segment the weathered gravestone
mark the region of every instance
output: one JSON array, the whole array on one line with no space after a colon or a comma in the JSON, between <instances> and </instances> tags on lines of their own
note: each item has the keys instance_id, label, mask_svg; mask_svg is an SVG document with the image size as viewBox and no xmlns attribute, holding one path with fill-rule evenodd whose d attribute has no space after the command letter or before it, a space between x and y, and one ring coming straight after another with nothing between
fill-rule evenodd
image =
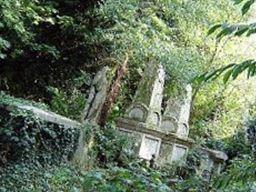
<instances>
[{"instance_id":1,"label":"weathered gravestone","mask_svg":"<svg viewBox=\"0 0 256 192\"><path fill-rule=\"evenodd\" d=\"M106 99L110 84L110 82L108 78L109 71L109 67L105 66L107 67L103 67L95 76L92 82L90 91L85 108L83 114L82 121L86 121L85 120L92 123L97 123L99 120L101 111L103 106Z\"/></svg>"},{"instance_id":2,"label":"weathered gravestone","mask_svg":"<svg viewBox=\"0 0 256 192\"><path fill-rule=\"evenodd\" d=\"M157 158L159 155L160 148L162 140L157 134L159 130L158 130L161 123L161 106L163 95L165 73L162 65L154 63L149 63L145 70L142 78L139 84L133 101L127 111L124 119L120 119L118 123L121 131L127 133L128 129L133 134L129 134L130 136L135 134L137 135L136 139L138 140L135 142L140 144L138 152L139 157L149 160L154 156Z\"/></svg>"},{"instance_id":3,"label":"weathered gravestone","mask_svg":"<svg viewBox=\"0 0 256 192\"><path fill-rule=\"evenodd\" d=\"M184 90L182 94L176 97L172 98L168 100L166 108L163 115L163 119L160 127L161 131L167 134L172 134L176 137L179 138L180 142L177 142L177 139L170 139L169 142L172 141L171 144L164 144L163 148L168 148L171 153L162 152L162 157L170 162L177 162L185 159L188 149L192 145L193 141L188 138L189 130L189 120L191 104L192 96L192 89L191 85L187 85ZM163 165L166 161L160 160Z\"/></svg>"},{"instance_id":4,"label":"weathered gravestone","mask_svg":"<svg viewBox=\"0 0 256 192\"><path fill-rule=\"evenodd\" d=\"M205 181L210 181L212 173L213 174L218 174L221 172L223 163L228 159L228 156L224 153L220 151L213 150L205 148L202 148L200 153L201 157L200 165L199 170L199 175L201 175Z\"/></svg>"},{"instance_id":5,"label":"weathered gravestone","mask_svg":"<svg viewBox=\"0 0 256 192\"><path fill-rule=\"evenodd\" d=\"M163 116L163 120L161 126L161 130L168 133L168 132L177 134L178 135L182 137L188 137L189 133L189 123L190 111L192 99L192 89L191 85L187 85L185 88L184 94L181 95L175 98L171 98L168 100L166 109Z\"/></svg>"},{"instance_id":6,"label":"weathered gravestone","mask_svg":"<svg viewBox=\"0 0 256 192\"><path fill-rule=\"evenodd\" d=\"M153 63L149 63L145 70L144 75L138 86L138 90L136 92L133 102L127 111L126 116L128 118L139 121L145 123L147 127L154 129L158 128L161 122L161 106L163 95L164 81L165 73L163 68L162 65L157 64Z\"/></svg>"}]
</instances>

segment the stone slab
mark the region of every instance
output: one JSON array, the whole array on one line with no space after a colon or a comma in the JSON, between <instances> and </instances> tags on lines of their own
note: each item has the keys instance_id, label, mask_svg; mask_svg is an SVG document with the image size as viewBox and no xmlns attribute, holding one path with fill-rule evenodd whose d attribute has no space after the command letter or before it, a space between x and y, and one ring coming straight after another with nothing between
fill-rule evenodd
<instances>
[{"instance_id":1,"label":"stone slab","mask_svg":"<svg viewBox=\"0 0 256 192\"><path fill-rule=\"evenodd\" d=\"M174 144L173 147L171 157L171 162L179 162L177 161L182 162L183 160L183 163L185 159L187 154L188 148L187 146Z\"/></svg>"},{"instance_id":2,"label":"stone slab","mask_svg":"<svg viewBox=\"0 0 256 192\"><path fill-rule=\"evenodd\" d=\"M23 110L27 110L33 112L35 115L36 116L45 121L62 125L65 127L81 127L82 125L82 124L78 122L62 116L50 111L40 109L32 106L21 105L17 107Z\"/></svg>"},{"instance_id":3,"label":"stone slab","mask_svg":"<svg viewBox=\"0 0 256 192\"><path fill-rule=\"evenodd\" d=\"M139 132L145 134L151 135L154 137L160 138L163 142L171 143L175 142L175 143L188 146L192 146L194 143L194 141L192 139L180 136L173 133L166 133L155 130L148 128L146 123L142 123L134 120L123 118L119 118L117 122L116 123L118 128L123 128L134 131Z\"/></svg>"},{"instance_id":4,"label":"stone slab","mask_svg":"<svg viewBox=\"0 0 256 192\"><path fill-rule=\"evenodd\" d=\"M154 155L156 159L158 157L161 144L161 139L160 139L156 137L152 137L154 136L144 134L142 140L140 149L139 153L139 157L140 157L144 159L149 160L153 157L151 156Z\"/></svg>"}]
</instances>

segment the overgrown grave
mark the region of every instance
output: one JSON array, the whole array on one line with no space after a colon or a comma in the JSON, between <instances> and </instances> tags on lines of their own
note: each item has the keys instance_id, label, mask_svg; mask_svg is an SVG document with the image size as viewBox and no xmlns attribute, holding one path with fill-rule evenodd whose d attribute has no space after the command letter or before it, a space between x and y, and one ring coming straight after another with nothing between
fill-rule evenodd
<instances>
[{"instance_id":1,"label":"overgrown grave","mask_svg":"<svg viewBox=\"0 0 256 192\"><path fill-rule=\"evenodd\" d=\"M85 159L86 152L85 131L81 123L72 120L49 111L46 108L26 101L15 99L7 95L1 94L0 108L1 116L0 145L1 157L0 161L2 166L13 163L35 158L42 162L47 161L47 158L57 162L64 161L72 161L81 164Z\"/></svg>"}]
</instances>

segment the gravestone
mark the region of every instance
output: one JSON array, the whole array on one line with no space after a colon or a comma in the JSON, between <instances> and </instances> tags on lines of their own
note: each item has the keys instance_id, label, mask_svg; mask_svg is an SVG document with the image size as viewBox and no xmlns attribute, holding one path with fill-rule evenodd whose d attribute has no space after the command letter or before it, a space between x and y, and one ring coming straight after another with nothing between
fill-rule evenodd
<instances>
[{"instance_id":1,"label":"gravestone","mask_svg":"<svg viewBox=\"0 0 256 192\"><path fill-rule=\"evenodd\" d=\"M133 102L129 108L128 108L126 117L127 117L134 120L146 123L149 128L156 129L160 125L161 119L161 106L163 95L164 83L165 73L162 65L157 64L153 63L149 63L147 67L145 69L144 74L138 86Z\"/></svg>"},{"instance_id":2,"label":"gravestone","mask_svg":"<svg viewBox=\"0 0 256 192\"><path fill-rule=\"evenodd\" d=\"M110 83L108 79L108 75L109 69L106 65L106 67L103 67L95 76L92 82L88 99L86 105L84 109L82 120L83 121L87 120L89 122L93 123L97 123L99 119L102 108L106 99L107 94L109 89Z\"/></svg>"},{"instance_id":3,"label":"gravestone","mask_svg":"<svg viewBox=\"0 0 256 192\"><path fill-rule=\"evenodd\" d=\"M167 103L167 106L164 113L163 120L161 126L161 130L167 132L174 133L180 136L184 137L188 137L189 131L189 123L190 111L192 99L192 89L191 85L187 85L185 88L184 94L174 98L170 98Z\"/></svg>"},{"instance_id":4,"label":"gravestone","mask_svg":"<svg viewBox=\"0 0 256 192\"><path fill-rule=\"evenodd\" d=\"M199 173L205 181L210 181L212 173L213 174L220 174L222 167L223 163L228 159L228 156L224 153L220 151L213 150L206 148L202 148L200 154L200 160Z\"/></svg>"},{"instance_id":5,"label":"gravestone","mask_svg":"<svg viewBox=\"0 0 256 192\"><path fill-rule=\"evenodd\" d=\"M192 89L191 85L184 86L184 94L169 99L168 103L163 115L161 113L161 109L163 96L164 82L164 78L165 74L162 66L152 63L150 63L146 68L143 76L140 82L132 103L126 112L126 115L122 118L118 118L117 125L119 131L126 135L135 139L134 143L138 157L142 158L151 162L153 161L160 166L168 164L186 161L187 151L194 145L194 141L189 138L189 121L192 98ZM219 173L221 164L227 159L224 153L218 151L204 150L205 152L202 156L200 168L202 170L199 174L208 179L214 169L216 173Z\"/></svg>"}]
</instances>

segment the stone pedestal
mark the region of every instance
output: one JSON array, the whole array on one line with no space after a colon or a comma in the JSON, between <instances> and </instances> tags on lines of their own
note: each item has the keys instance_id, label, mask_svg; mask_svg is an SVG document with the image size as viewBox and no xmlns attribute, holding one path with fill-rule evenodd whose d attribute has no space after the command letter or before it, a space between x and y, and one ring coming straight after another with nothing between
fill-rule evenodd
<instances>
[{"instance_id":1,"label":"stone pedestal","mask_svg":"<svg viewBox=\"0 0 256 192\"><path fill-rule=\"evenodd\" d=\"M182 159L186 156L187 151L193 144L193 140L186 138L179 137L175 134L171 133L166 133L146 127L145 124L138 121L125 118L120 118L117 122L117 126L121 132L129 137L135 138L134 144L137 146L137 151L138 157L148 160L150 160L153 154L156 158L156 163L159 165L164 165Z\"/></svg>"},{"instance_id":2,"label":"stone pedestal","mask_svg":"<svg viewBox=\"0 0 256 192\"><path fill-rule=\"evenodd\" d=\"M201 151L201 158L199 170L201 172L199 173L204 179L208 180L207 176L209 172L210 175L214 174L218 174L221 172L221 168L223 164L228 158L228 156L224 153L220 151L213 150L206 148L202 148Z\"/></svg>"}]
</instances>

